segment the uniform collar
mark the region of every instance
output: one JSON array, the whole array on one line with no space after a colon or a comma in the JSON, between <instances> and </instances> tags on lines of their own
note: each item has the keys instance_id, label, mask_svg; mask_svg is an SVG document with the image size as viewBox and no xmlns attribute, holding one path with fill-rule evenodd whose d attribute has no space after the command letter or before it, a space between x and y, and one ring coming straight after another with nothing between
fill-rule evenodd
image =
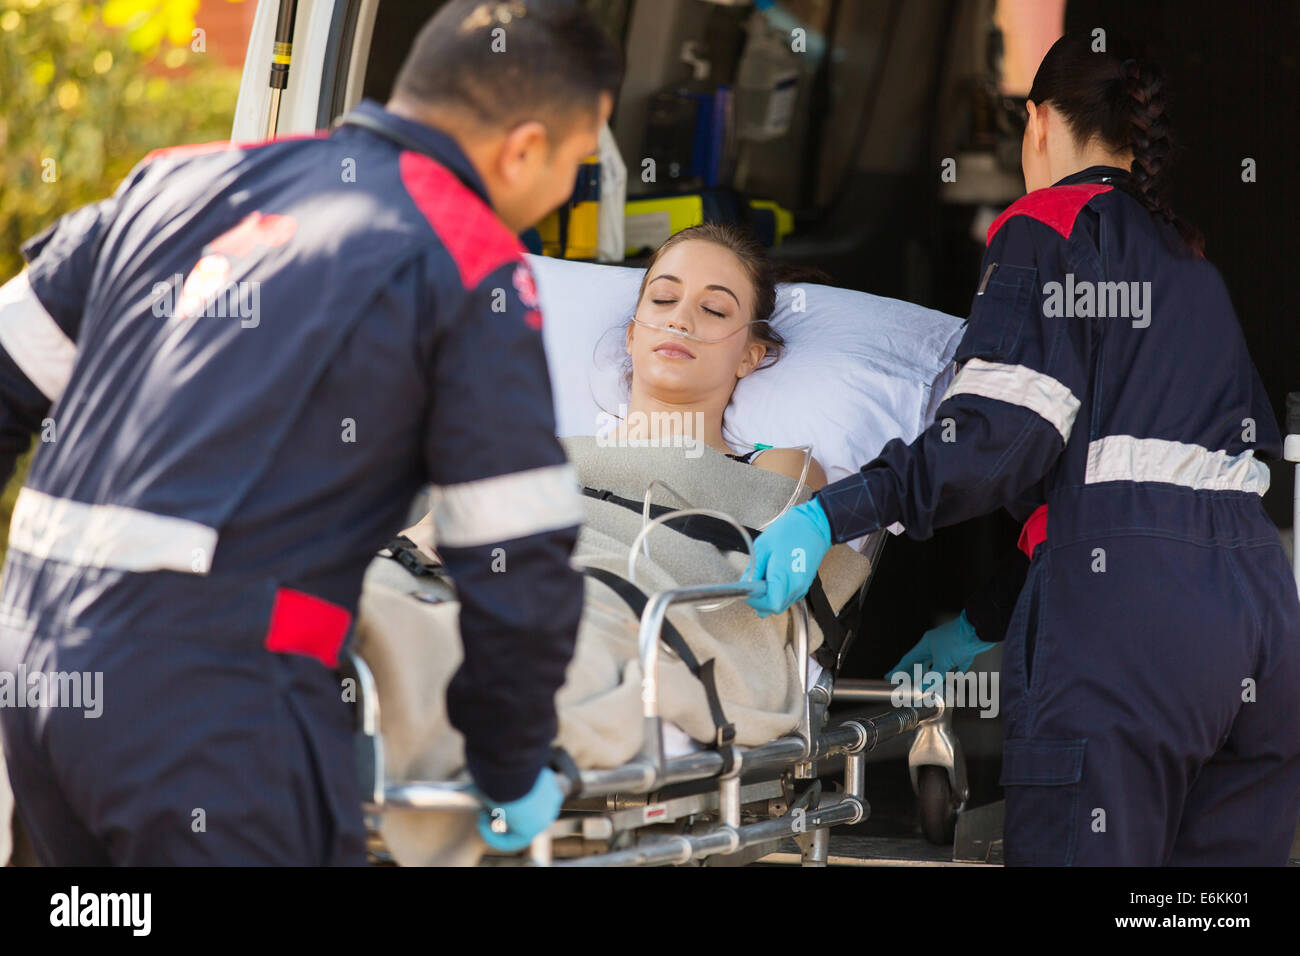
<instances>
[{"instance_id":1,"label":"uniform collar","mask_svg":"<svg viewBox=\"0 0 1300 956\"><path fill-rule=\"evenodd\" d=\"M1131 182L1131 175L1129 171L1121 168L1107 165L1094 165L1067 176L1054 183L1053 186L1093 183L1113 185L1123 187Z\"/></svg>"},{"instance_id":2,"label":"uniform collar","mask_svg":"<svg viewBox=\"0 0 1300 956\"><path fill-rule=\"evenodd\" d=\"M350 114L341 118L339 124L345 124L349 115L358 114L379 124L391 132L398 145L424 153L449 170L486 203L491 206L490 199L480 177L457 142L447 133L422 123L402 117L387 110L375 100L365 98ZM377 131L361 127L373 135L380 135Z\"/></svg>"}]
</instances>

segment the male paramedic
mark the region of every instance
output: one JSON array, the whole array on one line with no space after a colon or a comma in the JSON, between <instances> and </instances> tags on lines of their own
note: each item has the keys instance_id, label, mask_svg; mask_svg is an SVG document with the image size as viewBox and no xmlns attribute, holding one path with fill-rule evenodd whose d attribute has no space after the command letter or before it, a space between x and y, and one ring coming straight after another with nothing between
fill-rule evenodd
<instances>
[{"instance_id":1,"label":"male paramedic","mask_svg":"<svg viewBox=\"0 0 1300 956\"><path fill-rule=\"evenodd\" d=\"M468 767L486 807L503 809L506 833L479 828L498 849L519 849L556 816L563 794L547 764L556 725L553 699L573 650L583 584L569 562L581 514L575 480L557 442L534 286L515 237L571 194L580 159L594 151L621 74L618 54L578 2L453 0L419 32L386 107L368 101L331 133L251 145L217 144L163 151L144 160L110 199L68 214L24 246L28 267L0 291L0 464L6 477L34 431L43 434L13 516L0 605L0 669L18 673L102 673L102 715L54 707L0 707L5 751L21 817L44 864L364 864L364 837L347 707L335 671L369 558L398 530L417 489L432 482L440 553L460 593L464 660L448 691L449 716L465 737Z\"/></svg>"}]
</instances>

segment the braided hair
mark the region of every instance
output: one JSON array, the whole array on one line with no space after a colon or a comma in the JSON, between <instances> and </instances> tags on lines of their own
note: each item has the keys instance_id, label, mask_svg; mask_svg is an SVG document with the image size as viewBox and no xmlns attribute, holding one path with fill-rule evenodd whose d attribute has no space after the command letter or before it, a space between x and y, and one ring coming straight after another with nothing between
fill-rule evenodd
<instances>
[{"instance_id":1,"label":"braided hair","mask_svg":"<svg viewBox=\"0 0 1300 956\"><path fill-rule=\"evenodd\" d=\"M1050 103L1062 114L1077 140L1084 142L1097 138L1115 153L1129 148L1133 153L1128 189L1152 214L1174 225L1184 245L1203 254L1204 242L1201 232L1174 213L1163 194L1174 145L1168 114L1164 81L1157 65L1121 41L1109 45L1106 52L1095 52L1091 35L1074 33L1059 37L1042 60L1027 98L1036 103Z\"/></svg>"}]
</instances>

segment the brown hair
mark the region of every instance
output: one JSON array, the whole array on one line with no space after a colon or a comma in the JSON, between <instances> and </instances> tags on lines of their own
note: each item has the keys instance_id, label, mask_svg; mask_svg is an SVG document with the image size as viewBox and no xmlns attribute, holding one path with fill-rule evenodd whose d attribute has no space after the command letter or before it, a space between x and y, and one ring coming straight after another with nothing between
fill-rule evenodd
<instances>
[{"instance_id":1,"label":"brown hair","mask_svg":"<svg viewBox=\"0 0 1300 956\"><path fill-rule=\"evenodd\" d=\"M751 283L754 299L754 312L750 329L750 338L763 344L768 352L758 367L767 367L778 360L785 346L784 338L770 324L776 308L778 282L806 280L819 281L826 277L807 269L795 268L771 262L761 244L749 233L734 225L707 222L686 228L672 235L658 247L649 259L638 293L636 304L639 308L656 263L665 252L683 242L695 240L711 242L728 250L738 259Z\"/></svg>"},{"instance_id":2,"label":"brown hair","mask_svg":"<svg viewBox=\"0 0 1300 956\"><path fill-rule=\"evenodd\" d=\"M707 222L681 230L672 235L657 248L648 261L637 296L636 307L640 305L655 265L665 252L679 243L692 240L708 241L727 249L738 259L752 284L755 306L749 336L765 345L766 354L757 367L762 368L772 365L779 359L785 347L785 340L770 324L775 312L778 283L802 281L820 283L829 282L827 274L818 269L773 262L767 257L765 249L750 233L735 225ZM622 382L625 389L630 389L633 373L631 355L623 359Z\"/></svg>"}]
</instances>

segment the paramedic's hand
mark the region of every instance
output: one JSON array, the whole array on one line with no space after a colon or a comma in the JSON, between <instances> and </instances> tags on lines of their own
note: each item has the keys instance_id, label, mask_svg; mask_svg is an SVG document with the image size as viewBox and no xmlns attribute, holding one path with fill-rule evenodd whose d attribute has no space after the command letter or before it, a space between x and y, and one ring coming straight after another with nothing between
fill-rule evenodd
<instances>
[{"instance_id":1,"label":"paramedic's hand","mask_svg":"<svg viewBox=\"0 0 1300 956\"><path fill-rule=\"evenodd\" d=\"M782 612L805 595L815 579L820 563L832 544L831 530L827 516L818 502L813 499L790 510L766 529L755 541L755 580L765 580L768 586L765 595L748 597L747 602L763 617Z\"/></svg>"},{"instance_id":2,"label":"paramedic's hand","mask_svg":"<svg viewBox=\"0 0 1300 956\"><path fill-rule=\"evenodd\" d=\"M923 674L933 671L941 673L966 671L971 668L975 656L995 646L992 642L980 641L964 610L958 617L926 632L920 640L885 677L892 679L895 674L902 673L912 676L915 665L920 664Z\"/></svg>"},{"instance_id":3,"label":"paramedic's hand","mask_svg":"<svg viewBox=\"0 0 1300 956\"><path fill-rule=\"evenodd\" d=\"M499 852L514 853L524 849L557 818L565 797L559 778L550 768L543 768L529 793L513 801L495 802L482 793L477 792L484 809L479 813L478 825L479 833L488 845Z\"/></svg>"}]
</instances>

